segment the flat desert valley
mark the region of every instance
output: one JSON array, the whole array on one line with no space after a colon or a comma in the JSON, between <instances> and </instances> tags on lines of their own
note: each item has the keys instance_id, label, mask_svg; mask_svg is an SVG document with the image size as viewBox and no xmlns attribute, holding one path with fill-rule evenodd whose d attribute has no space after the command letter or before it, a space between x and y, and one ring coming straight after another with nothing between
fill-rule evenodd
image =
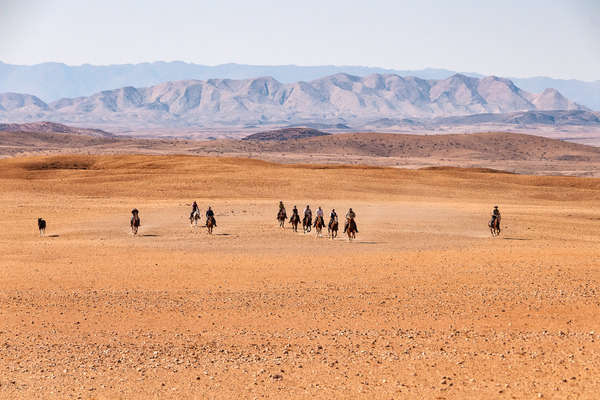
<instances>
[{"instance_id":1,"label":"flat desert valley","mask_svg":"<svg viewBox=\"0 0 600 400\"><path fill-rule=\"evenodd\" d=\"M40 155L0 159L0 397L20 399L114 398L321 398L408 399L597 398L600 391L600 257L600 179L579 177L518 175L483 169L436 168L422 169L310 164L279 164L253 159L180 155ZM357 212L358 238L350 243L342 234L336 240L279 228L275 219L278 201L283 199L289 215L293 205L336 209L342 216L350 206ZM193 199L205 210L209 204L216 210L217 227L213 235L190 225L188 219ZM504 228L500 237L492 238L487 225L493 205L499 204ZM141 227L137 237L129 233L129 214L133 207L140 209ZM42 216L48 224L45 238L38 235L36 219Z\"/></svg>"}]
</instances>

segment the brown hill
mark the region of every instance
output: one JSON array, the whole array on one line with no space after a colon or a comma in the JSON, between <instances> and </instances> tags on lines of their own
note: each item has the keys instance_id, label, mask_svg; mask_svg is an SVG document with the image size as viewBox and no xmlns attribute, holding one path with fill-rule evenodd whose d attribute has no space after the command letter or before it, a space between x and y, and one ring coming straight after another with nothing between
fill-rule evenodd
<instances>
[{"instance_id":1,"label":"brown hill","mask_svg":"<svg viewBox=\"0 0 600 400\"><path fill-rule=\"evenodd\" d=\"M302 127L293 127L289 128L284 128L275 130L260 132L245 137L241 140L274 141L283 141L293 139L301 139L313 137L317 137L331 135L329 133L310 128Z\"/></svg>"},{"instance_id":2,"label":"brown hill","mask_svg":"<svg viewBox=\"0 0 600 400\"><path fill-rule=\"evenodd\" d=\"M25 123L17 124L19 123L0 123L0 131L9 132L47 133L64 133L103 137L114 137L111 133L98 129L82 128L69 126L52 122L44 121L39 122Z\"/></svg>"},{"instance_id":3,"label":"brown hill","mask_svg":"<svg viewBox=\"0 0 600 400\"><path fill-rule=\"evenodd\" d=\"M115 143L119 140L111 134L102 130L72 127L60 124L49 122L35 122L37 123L13 124L0 124L0 155L10 155L23 152L48 151L61 151L67 149L86 149L90 146L94 146Z\"/></svg>"},{"instance_id":4,"label":"brown hill","mask_svg":"<svg viewBox=\"0 0 600 400\"><path fill-rule=\"evenodd\" d=\"M202 142L198 149L222 152L247 152L256 153L269 152L313 154L332 154L341 157L348 156L440 158L470 160L521 160L588 161L600 162L600 148L525 134L503 133L458 134L442 135L421 135L366 133L349 133L280 141L241 141L225 140L209 142Z\"/></svg>"}]
</instances>

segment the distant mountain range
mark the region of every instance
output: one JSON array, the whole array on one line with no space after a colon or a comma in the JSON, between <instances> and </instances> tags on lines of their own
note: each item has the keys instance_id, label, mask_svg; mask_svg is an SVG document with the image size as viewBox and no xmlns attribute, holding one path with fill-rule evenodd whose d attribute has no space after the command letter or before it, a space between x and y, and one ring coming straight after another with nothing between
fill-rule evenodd
<instances>
[{"instance_id":1,"label":"distant mountain range","mask_svg":"<svg viewBox=\"0 0 600 400\"><path fill-rule=\"evenodd\" d=\"M85 125L104 125L138 127L251 127L273 125L283 126L296 124L319 123L356 127L367 125L369 121L385 119L429 119L455 117L476 114L500 114L544 110L558 110L585 112L586 108L566 98L555 89L547 89L537 95L520 89L511 80L495 77L476 78L458 74L445 79L431 80L388 74L374 74L364 77L345 74L336 74L308 82L282 83L271 77L237 80L226 79L192 80L169 82L145 88L126 87L99 92L88 97L67 98L47 103L33 95L10 93L0 94L0 119L12 122L23 122L47 120Z\"/></svg>"},{"instance_id":2,"label":"distant mountain range","mask_svg":"<svg viewBox=\"0 0 600 400\"><path fill-rule=\"evenodd\" d=\"M105 90L129 86L136 87L147 87L169 81L189 80L232 79L244 80L262 76L270 76L283 83L315 80L325 76L344 73L363 77L374 74L392 74L404 76L411 76L423 79L446 79L457 72L443 69L401 70L356 66L297 66L293 65L269 66L230 64L210 66L179 62L162 62L99 66L90 65L70 66L59 63L46 63L30 66L11 65L0 62L0 92L11 92L32 94L46 102L51 102L59 99L86 96ZM526 78L509 78L521 89L537 94L548 88L555 88L573 101L594 110L600 110L600 81L590 82L542 77ZM481 78L483 75L475 73L463 73L468 76Z\"/></svg>"}]
</instances>

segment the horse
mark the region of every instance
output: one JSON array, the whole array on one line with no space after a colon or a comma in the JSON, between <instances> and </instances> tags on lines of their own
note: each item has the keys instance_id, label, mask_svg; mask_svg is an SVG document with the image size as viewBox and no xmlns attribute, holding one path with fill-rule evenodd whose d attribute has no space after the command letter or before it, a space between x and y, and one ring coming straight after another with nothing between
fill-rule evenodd
<instances>
[{"instance_id":1,"label":"horse","mask_svg":"<svg viewBox=\"0 0 600 400\"><path fill-rule=\"evenodd\" d=\"M133 235L137 235L139 226L141 225L140 221L139 212L137 209L133 209L135 210L132 210L132 216L130 220L130 224Z\"/></svg>"},{"instance_id":2,"label":"horse","mask_svg":"<svg viewBox=\"0 0 600 400\"><path fill-rule=\"evenodd\" d=\"M212 234L215 224L215 220L214 217L210 216L212 217L208 217L206 221L206 226L209 234Z\"/></svg>"},{"instance_id":3,"label":"horse","mask_svg":"<svg viewBox=\"0 0 600 400\"><path fill-rule=\"evenodd\" d=\"M349 242L350 241L356 238L357 227L355 222L353 218L347 218L346 226L344 232L347 233Z\"/></svg>"},{"instance_id":4,"label":"horse","mask_svg":"<svg viewBox=\"0 0 600 400\"><path fill-rule=\"evenodd\" d=\"M304 233L310 232L311 230L311 225L312 220L311 216L307 215L305 215L303 219L303 229Z\"/></svg>"},{"instance_id":5,"label":"horse","mask_svg":"<svg viewBox=\"0 0 600 400\"><path fill-rule=\"evenodd\" d=\"M322 236L322 228L323 228L325 224L324 223L323 217L319 216L315 219L314 226L316 228L317 236L318 237Z\"/></svg>"},{"instance_id":6,"label":"horse","mask_svg":"<svg viewBox=\"0 0 600 400\"><path fill-rule=\"evenodd\" d=\"M277 215L277 219L279 222L279 224L280 228L284 229L285 219L286 221L287 217L285 209L281 208L278 213Z\"/></svg>"},{"instance_id":7,"label":"horse","mask_svg":"<svg viewBox=\"0 0 600 400\"><path fill-rule=\"evenodd\" d=\"M296 213L294 213L290 219L289 221L292 225L294 232L297 232L298 224L299 226L300 219L299 215Z\"/></svg>"},{"instance_id":8,"label":"horse","mask_svg":"<svg viewBox=\"0 0 600 400\"><path fill-rule=\"evenodd\" d=\"M336 218L331 218L331 219L328 225L328 233L331 238L332 239L333 239L337 236L338 232L338 219Z\"/></svg>"},{"instance_id":9,"label":"horse","mask_svg":"<svg viewBox=\"0 0 600 400\"><path fill-rule=\"evenodd\" d=\"M201 218L199 211L195 210L197 211L192 212L192 213L189 218L190 222L191 225L195 225L197 228L198 222Z\"/></svg>"},{"instance_id":10,"label":"horse","mask_svg":"<svg viewBox=\"0 0 600 400\"><path fill-rule=\"evenodd\" d=\"M38 227L40 234L40 236L44 236L45 234L46 225L46 221L44 219L40 218L39 217L37 221L38 223Z\"/></svg>"},{"instance_id":11,"label":"horse","mask_svg":"<svg viewBox=\"0 0 600 400\"><path fill-rule=\"evenodd\" d=\"M488 224L490 230L493 237L498 236L499 236L501 231L500 226L500 219L501 218L497 217L496 218L492 218Z\"/></svg>"}]
</instances>

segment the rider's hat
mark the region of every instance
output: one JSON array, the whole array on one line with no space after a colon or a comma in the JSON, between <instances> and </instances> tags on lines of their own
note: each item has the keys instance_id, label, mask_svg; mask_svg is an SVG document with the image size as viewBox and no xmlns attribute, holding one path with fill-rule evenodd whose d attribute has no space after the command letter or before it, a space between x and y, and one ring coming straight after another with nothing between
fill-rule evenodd
<instances>
[{"instance_id":1,"label":"rider's hat","mask_svg":"<svg viewBox=\"0 0 600 400\"><path fill-rule=\"evenodd\" d=\"M498 208L497 204L495 207L494 205L494 208Z\"/></svg>"}]
</instances>

